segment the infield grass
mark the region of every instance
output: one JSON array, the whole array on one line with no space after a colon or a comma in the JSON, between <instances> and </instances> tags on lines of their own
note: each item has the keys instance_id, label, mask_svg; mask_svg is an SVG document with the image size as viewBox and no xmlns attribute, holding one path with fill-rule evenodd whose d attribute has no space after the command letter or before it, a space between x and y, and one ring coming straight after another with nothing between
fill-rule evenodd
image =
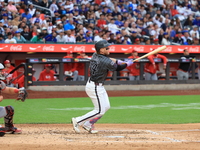
<instances>
[{"instance_id":1,"label":"infield grass","mask_svg":"<svg viewBox=\"0 0 200 150\"><path fill-rule=\"evenodd\" d=\"M143 124L171 124L194 123L200 123L200 95L190 95L188 96L149 96L127 97L110 97L111 108L97 123L120 123ZM88 112L93 109L92 101L88 98L55 98L53 99L28 99L24 102L17 102L14 100L5 100L1 102L1 106L12 105L15 109L14 124L35 123L70 123L72 117L76 117L84 114ZM1 125L3 122L3 118L0 121Z\"/></svg>"}]
</instances>

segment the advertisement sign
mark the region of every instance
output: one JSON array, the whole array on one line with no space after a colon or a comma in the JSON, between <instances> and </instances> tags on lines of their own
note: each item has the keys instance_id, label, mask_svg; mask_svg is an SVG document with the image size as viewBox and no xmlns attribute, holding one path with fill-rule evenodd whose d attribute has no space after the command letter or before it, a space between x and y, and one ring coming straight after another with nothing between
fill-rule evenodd
<instances>
[{"instance_id":1,"label":"advertisement sign","mask_svg":"<svg viewBox=\"0 0 200 150\"><path fill-rule=\"evenodd\" d=\"M40 52L59 52L64 53L70 51L74 51L72 52L77 53L83 51L87 53L91 53L95 52L94 44L49 44L0 44L0 52L27 52L31 53ZM162 45L111 45L110 48L110 53L131 53L134 48L139 53L148 53L159 47L164 46ZM196 46L180 45L181 46L173 45L169 45L166 49L160 52L161 53L183 53L183 51L184 49L188 49L190 53L200 53L200 46Z\"/></svg>"}]
</instances>

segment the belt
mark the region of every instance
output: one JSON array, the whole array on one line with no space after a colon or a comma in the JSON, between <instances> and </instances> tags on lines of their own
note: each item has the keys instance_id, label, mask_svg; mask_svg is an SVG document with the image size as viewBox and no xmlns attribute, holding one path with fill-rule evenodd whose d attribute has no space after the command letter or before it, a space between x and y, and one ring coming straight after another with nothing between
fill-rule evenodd
<instances>
[{"instance_id":1,"label":"belt","mask_svg":"<svg viewBox=\"0 0 200 150\"><path fill-rule=\"evenodd\" d=\"M103 86L105 84L97 82L96 82L89 79L88 81L90 82L88 83L92 82L96 85L99 86Z\"/></svg>"}]
</instances>

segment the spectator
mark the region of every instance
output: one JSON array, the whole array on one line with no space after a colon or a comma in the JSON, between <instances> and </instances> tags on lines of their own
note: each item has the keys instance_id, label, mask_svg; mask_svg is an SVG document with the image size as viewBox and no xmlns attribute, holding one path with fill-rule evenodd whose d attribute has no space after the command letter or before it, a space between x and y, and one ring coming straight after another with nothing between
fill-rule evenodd
<instances>
[{"instance_id":1,"label":"spectator","mask_svg":"<svg viewBox=\"0 0 200 150\"><path fill-rule=\"evenodd\" d=\"M31 15L33 17L36 11L36 10L32 4L29 4L29 12Z\"/></svg>"},{"instance_id":2,"label":"spectator","mask_svg":"<svg viewBox=\"0 0 200 150\"><path fill-rule=\"evenodd\" d=\"M182 33L183 32L179 31L178 30L177 35L174 39L173 42L177 43L178 44L183 45L184 41L183 43L182 34Z\"/></svg>"},{"instance_id":3,"label":"spectator","mask_svg":"<svg viewBox=\"0 0 200 150\"><path fill-rule=\"evenodd\" d=\"M191 38L187 30L184 30L183 33L183 38L182 36L183 42L184 43L189 42L187 41L188 39L192 41L192 36Z\"/></svg>"},{"instance_id":4,"label":"spectator","mask_svg":"<svg viewBox=\"0 0 200 150\"><path fill-rule=\"evenodd\" d=\"M76 42L85 42L86 40L84 37L83 30L81 29L78 33L76 38Z\"/></svg>"},{"instance_id":5,"label":"spectator","mask_svg":"<svg viewBox=\"0 0 200 150\"><path fill-rule=\"evenodd\" d=\"M44 37L45 42L52 42L56 43L57 41L56 36L57 38L57 33L56 32L52 32L52 33Z\"/></svg>"},{"instance_id":6,"label":"spectator","mask_svg":"<svg viewBox=\"0 0 200 150\"><path fill-rule=\"evenodd\" d=\"M115 44L116 42L115 36L112 32L110 35L110 39L108 41L109 44Z\"/></svg>"},{"instance_id":7,"label":"spectator","mask_svg":"<svg viewBox=\"0 0 200 150\"><path fill-rule=\"evenodd\" d=\"M49 8L51 12L51 16L55 17L54 16L54 12L59 10L59 9L56 3L56 0L53 0L52 3Z\"/></svg>"},{"instance_id":8,"label":"spectator","mask_svg":"<svg viewBox=\"0 0 200 150\"><path fill-rule=\"evenodd\" d=\"M3 22L4 21L0 20L0 34L5 35L5 32L3 26Z\"/></svg>"},{"instance_id":9,"label":"spectator","mask_svg":"<svg viewBox=\"0 0 200 150\"><path fill-rule=\"evenodd\" d=\"M129 44L132 44L130 39L128 35L125 35L122 40L122 44L127 44L125 45Z\"/></svg>"},{"instance_id":10,"label":"spectator","mask_svg":"<svg viewBox=\"0 0 200 150\"><path fill-rule=\"evenodd\" d=\"M192 23L194 25L196 25L200 27L200 14L197 14L195 18Z\"/></svg>"},{"instance_id":11,"label":"spectator","mask_svg":"<svg viewBox=\"0 0 200 150\"><path fill-rule=\"evenodd\" d=\"M64 35L64 30L59 30L58 33L59 35L56 36L57 42L62 42L62 43L66 42L66 37Z\"/></svg>"},{"instance_id":12,"label":"spectator","mask_svg":"<svg viewBox=\"0 0 200 150\"><path fill-rule=\"evenodd\" d=\"M95 13L95 15L96 19L100 19L100 15L102 14L102 10L103 9L99 8L98 9Z\"/></svg>"},{"instance_id":13,"label":"spectator","mask_svg":"<svg viewBox=\"0 0 200 150\"><path fill-rule=\"evenodd\" d=\"M16 14L14 17L14 20L11 21L11 25L14 26L18 26L20 23L20 16Z\"/></svg>"},{"instance_id":14,"label":"spectator","mask_svg":"<svg viewBox=\"0 0 200 150\"><path fill-rule=\"evenodd\" d=\"M148 58L150 62L145 64L145 70L144 68L145 74L145 80L158 80L158 78L156 73L157 69L159 72L159 67L158 63L155 63L154 59L157 58L159 58L163 60L163 65L164 63L163 68L165 71L167 63L167 58L165 56L158 54L153 54L155 55L151 55L146 58Z\"/></svg>"},{"instance_id":15,"label":"spectator","mask_svg":"<svg viewBox=\"0 0 200 150\"><path fill-rule=\"evenodd\" d=\"M43 37L44 37L48 36L47 29L46 27L42 27L42 31Z\"/></svg>"},{"instance_id":16,"label":"spectator","mask_svg":"<svg viewBox=\"0 0 200 150\"><path fill-rule=\"evenodd\" d=\"M189 33L192 38L193 39L197 38L198 40L200 38L199 33L198 26L196 25L194 25L193 28Z\"/></svg>"},{"instance_id":17,"label":"spectator","mask_svg":"<svg viewBox=\"0 0 200 150\"><path fill-rule=\"evenodd\" d=\"M42 0L42 2L40 4L41 7L49 8L50 7L49 2L48 0Z\"/></svg>"},{"instance_id":18,"label":"spectator","mask_svg":"<svg viewBox=\"0 0 200 150\"><path fill-rule=\"evenodd\" d=\"M29 32L29 26L25 26L24 28L23 26L23 32L22 30L21 34L27 41L30 41L32 37L31 32Z\"/></svg>"},{"instance_id":19,"label":"spectator","mask_svg":"<svg viewBox=\"0 0 200 150\"><path fill-rule=\"evenodd\" d=\"M163 38L161 44L162 45L170 45L171 44L169 40L169 36L167 32L164 32L163 34Z\"/></svg>"},{"instance_id":20,"label":"spectator","mask_svg":"<svg viewBox=\"0 0 200 150\"><path fill-rule=\"evenodd\" d=\"M72 31L71 30L67 30L66 33L65 37L66 41L65 40L66 44L68 42L72 43L76 43L76 39L75 38L72 34Z\"/></svg>"},{"instance_id":21,"label":"spectator","mask_svg":"<svg viewBox=\"0 0 200 150\"><path fill-rule=\"evenodd\" d=\"M199 39L195 38L194 38L192 46L193 45L199 45Z\"/></svg>"},{"instance_id":22,"label":"spectator","mask_svg":"<svg viewBox=\"0 0 200 150\"><path fill-rule=\"evenodd\" d=\"M55 76L54 78L55 73L52 69L52 65L50 64L45 64L44 68L45 66L45 69L40 73L39 77L39 81L55 81Z\"/></svg>"},{"instance_id":23,"label":"spectator","mask_svg":"<svg viewBox=\"0 0 200 150\"><path fill-rule=\"evenodd\" d=\"M12 38L15 39L17 43L20 42L21 42L25 43L26 41L26 40L21 34L21 32L17 31L15 31L15 36Z\"/></svg>"},{"instance_id":24,"label":"spectator","mask_svg":"<svg viewBox=\"0 0 200 150\"><path fill-rule=\"evenodd\" d=\"M38 23L39 28L42 24L42 19L40 19L40 14L42 14L38 11L37 10L36 15L34 18L33 17L31 22L32 24L32 25L36 23Z\"/></svg>"},{"instance_id":25,"label":"spectator","mask_svg":"<svg viewBox=\"0 0 200 150\"><path fill-rule=\"evenodd\" d=\"M15 14L18 12L18 11L15 5L13 5L13 0L8 0L7 11L12 13Z\"/></svg>"},{"instance_id":26,"label":"spectator","mask_svg":"<svg viewBox=\"0 0 200 150\"><path fill-rule=\"evenodd\" d=\"M14 40L13 36L11 32L8 32L7 35L7 40L6 38L5 43L17 43L15 39Z\"/></svg>"},{"instance_id":27,"label":"spectator","mask_svg":"<svg viewBox=\"0 0 200 150\"><path fill-rule=\"evenodd\" d=\"M73 23L74 23L73 19L71 19L73 18L69 19L69 23L68 23L64 25L64 31L75 29L75 27Z\"/></svg>"},{"instance_id":28,"label":"spectator","mask_svg":"<svg viewBox=\"0 0 200 150\"><path fill-rule=\"evenodd\" d=\"M140 68L139 70L140 66L139 68L139 63L136 62L134 63L130 66L126 68L129 70L129 80L132 80L130 81L135 80L140 80ZM139 58L138 53L136 50L132 50L131 56L127 57L130 59L134 59Z\"/></svg>"},{"instance_id":29,"label":"spectator","mask_svg":"<svg viewBox=\"0 0 200 150\"><path fill-rule=\"evenodd\" d=\"M97 26L99 29L103 29L104 27L105 24L106 26L105 15L101 14L100 17L99 21L98 19L97 22Z\"/></svg>"},{"instance_id":30,"label":"spectator","mask_svg":"<svg viewBox=\"0 0 200 150\"><path fill-rule=\"evenodd\" d=\"M31 41L32 42L36 43L37 42L44 42L43 38L43 34L42 34L40 29L38 29L37 35L32 38Z\"/></svg>"},{"instance_id":31,"label":"spectator","mask_svg":"<svg viewBox=\"0 0 200 150\"><path fill-rule=\"evenodd\" d=\"M0 43L5 43L5 41L2 34L0 34Z\"/></svg>"},{"instance_id":32,"label":"spectator","mask_svg":"<svg viewBox=\"0 0 200 150\"><path fill-rule=\"evenodd\" d=\"M28 8L26 8L24 13L22 13L21 17L24 18L24 16L27 20L27 21L31 22L30 21L32 17L32 15L30 13Z\"/></svg>"},{"instance_id":33,"label":"spectator","mask_svg":"<svg viewBox=\"0 0 200 150\"><path fill-rule=\"evenodd\" d=\"M94 42L96 42L102 39L99 35L99 31L98 30L94 30Z\"/></svg>"},{"instance_id":34,"label":"spectator","mask_svg":"<svg viewBox=\"0 0 200 150\"><path fill-rule=\"evenodd\" d=\"M6 13L2 15L3 19L1 21L3 24L8 26L8 14Z\"/></svg>"},{"instance_id":35,"label":"spectator","mask_svg":"<svg viewBox=\"0 0 200 150\"><path fill-rule=\"evenodd\" d=\"M119 32L119 29L117 25L115 23L115 19L111 19L111 21L108 25L108 30L115 34L118 30Z\"/></svg>"},{"instance_id":36,"label":"spectator","mask_svg":"<svg viewBox=\"0 0 200 150\"><path fill-rule=\"evenodd\" d=\"M138 36L136 31L132 31L132 34L130 36L131 42L134 43L135 43L135 40L140 37Z\"/></svg>"},{"instance_id":37,"label":"spectator","mask_svg":"<svg viewBox=\"0 0 200 150\"><path fill-rule=\"evenodd\" d=\"M20 88L24 87L24 77L25 79L24 73L17 81L18 87ZM35 73L35 69L33 67L32 72L32 81L36 81L36 79L34 75Z\"/></svg>"},{"instance_id":38,"label":"spectator","mask_svg":"<svg viewBox=\"0 0 200 150\"><path fill-rule=\"evenodd\" d=\"M184 49L183 51L183 55L179 58L182 60L189 59L189 62L186 62L184 61L180 63L177 71L177 76L178 80L188 80L189 76L189 73L188 73L190 66L190 60L195 58L195 56L191 56L188 50L186 49Z\"/></svg>"},{"instance_id":39,"label":"spectator","mask_svg":"<svg viewBox=\"0 0 200 150\"><path fill-rule=\"evenodd\" d=\"M140 45L141 43L140 42L140 38L136 38L135 41L134 45Z\"/></svg>"},{"instance_id":40,"label":"spectator","mask_svg":"<svg viewBox=\"0 0 200 150\"><path fill-rule=\"evenodd\" d=\"M75 67L75 63L64 63L64 71L65 75L72 77L73 77L73 81L78 81L78 72ZM75 58L73 56L73 52L72 51L68 51L66 56L62 57L65 58L72 58L70 59Z\"/></svg>"},{"instance_id":41,"label":"spectator","mask_svg":"<svg viewBox=\"0 0 200 150\"><path fill-rule=\"evenodd\" d=\"M153 42L154 42L153 45L161 45L159 43L159 39L154 39Z\"/></svg>"},{"instance_id":42,"label":"spectator","mask_svg":"<svg viewBox=\"0 0 200 150\"><path fill-rule=\"evenodd\" d=\"M193 16L191 15L189 15L185 21L183 25L184 26L192 26L193 22Z\"/></svg>"},{"instance_id":43,"label":"spectator","mask_svg":"<svg viewBox=\"0 0 200 150\"><path fill-rule=\"evenodd\" d=\"M91 31L86 31L85 40L86 38L86 43L90 43L93 42L93 38L91 36Z\"/></svg>"}]
</instances>

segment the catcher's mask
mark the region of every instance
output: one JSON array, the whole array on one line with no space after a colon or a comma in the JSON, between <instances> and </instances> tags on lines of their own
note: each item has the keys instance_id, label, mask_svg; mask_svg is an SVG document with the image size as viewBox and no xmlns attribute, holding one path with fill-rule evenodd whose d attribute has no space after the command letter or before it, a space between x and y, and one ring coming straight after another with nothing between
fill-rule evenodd
<instances>
[{"instance_id":1,"label":"catcher's mask","mask_svg":"<svg viewBox=\"0 0 200 150\"><path fill-rule=\"evenodd\" d=\"M6 78L4 72L2 71L4 68L3 64L1 62L0 65L0 80L5 80Z\"/></svg>"}]
</instances>

